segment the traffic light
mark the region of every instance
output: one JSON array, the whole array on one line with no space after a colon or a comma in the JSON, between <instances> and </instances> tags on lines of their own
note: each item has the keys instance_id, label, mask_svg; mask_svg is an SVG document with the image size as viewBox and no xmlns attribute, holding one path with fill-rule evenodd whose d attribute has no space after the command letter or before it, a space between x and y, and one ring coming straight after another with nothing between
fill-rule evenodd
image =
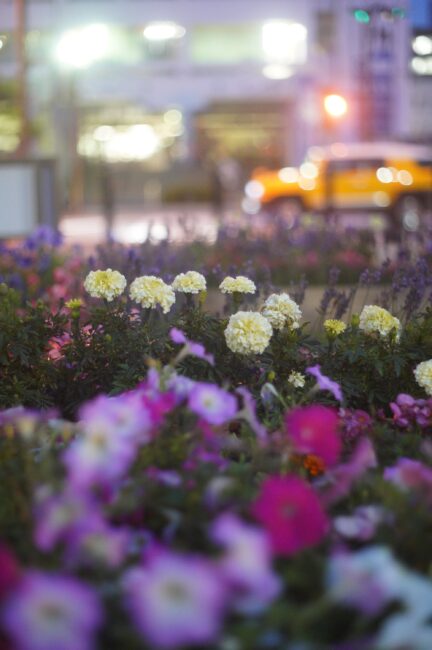
<instances>
[{"instance_id":1,"label":"traffic light","mask_svg":"<svg viewBox=\"0 0 432 650\"><path fill-rule=\"evenodd\" d=\"M367 9L361 8L356 8L351 11L356 21L363 24L369 24L374 16L379 16L382 18L393 20L404 19L406 16L405 8L398 6L389 7L381 3L376 3L370 5Z\"/></svg>"},{"instance_id":2,"label":"traffic light","mask_svg":"<svg viewBox=\"0 0 432 650\"><path fill-rule=\"evenodd\" d=\"M354 17L356 21L360 23L367 24L369 23L371 19L371 15L370 14L367 10L361 9L354 9L353 12Z\"/></svg>"}]
</instances>

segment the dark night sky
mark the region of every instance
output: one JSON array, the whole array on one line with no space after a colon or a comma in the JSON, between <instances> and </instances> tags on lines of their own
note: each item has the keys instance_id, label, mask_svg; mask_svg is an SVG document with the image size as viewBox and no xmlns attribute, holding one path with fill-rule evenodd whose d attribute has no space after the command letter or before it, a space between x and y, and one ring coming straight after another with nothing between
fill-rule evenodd
<instances>
[{"instance_id":1,"label":"dark night sky","mask_svg":"<svg viewBox=\"0 0 432 650\"><path fill-rule=\"evenodd\" d=\"M414 27L422 28L423 27L432 27L432 2L429 0L411 0L411 16Z\"/></svg>"}]
</instances>

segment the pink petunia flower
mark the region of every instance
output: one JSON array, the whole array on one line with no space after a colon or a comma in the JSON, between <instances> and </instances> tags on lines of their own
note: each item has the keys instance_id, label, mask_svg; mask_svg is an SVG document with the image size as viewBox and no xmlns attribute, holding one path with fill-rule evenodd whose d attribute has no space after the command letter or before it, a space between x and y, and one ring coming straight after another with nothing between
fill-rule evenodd
<instances>
[{"instance_id":1,"label":"pink petunia flower","mask_svg":"<svg viewBox=\"0 0 432 650\"><path fill-rule=\"evenodd\" d=\"M314 454L323 460L327 466L333 465L338 461L341 450L341 441L338 429L339 425L339 419L337 414L333 409L319 405L313 405L304 407L296 408L287 413L285 419L286 429L296 451L302 454Z\"/></svg>"},{"instance_id":2,"label":"pink petunia flower","mask_svg":"<svg viewBox=\"0 0 432 650\"><path fill-rule=\"evenodd\" d=\"M316 493L311 486L298 477L293 475L284 477L272 476L266 479L261 487L261 491L252 506L252 514L268 532L274 552L281 555L290 556L304 549L318 544L326 534L329 526L327 516Z\"/></svg>"}]
</instances>

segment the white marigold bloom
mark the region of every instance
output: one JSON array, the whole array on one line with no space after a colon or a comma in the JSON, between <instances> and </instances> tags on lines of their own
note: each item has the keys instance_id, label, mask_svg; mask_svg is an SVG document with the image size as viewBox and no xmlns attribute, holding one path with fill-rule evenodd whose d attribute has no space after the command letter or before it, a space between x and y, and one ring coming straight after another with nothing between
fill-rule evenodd
<instances>
[{"instance_id":1,"label":"white marigold bloom","mask_svg":"<svg viewBox=\"0 0 432 650\"><path fill-rule=\"evenodd\" d=\"M206 281L205 277L201 274L197 272L193 271L189 271L186 273L181 273L177 275L171 285L174 290L185 293L196 294L202 291L206 291Z\"/></svg>"},{"instance_id":2,"label":"white marigold bloom","mask_svg":"<svg viewBox=\"0 0 432 650\"><path fill-rule=\"evenodd\" d=\"M305 376L301 373L296 371L292 371L289 376L288 378L288 382L296 388L303 388L305 385Z\"/></svg>"},{"instance_id":3,"label":"white marigold bloom","mask_svg":"<svg viewBox=\"0 0 432 650\"><path fill-rule=\"evenodd\" d=\"M162 279L155 276L142 276L135 279L132 283L130 289L130 298L145 308L155 308L160 305L164 313L168 313L175 301L175 293L171 286L165 283Z\"/></svg>"},{"instance_id":4,"label":"white marigold bloom","mask_svg":"<svg viewBox=\"0 0 432 650\"><path fill-rule=\"evenodd\" d=\"M268 319L274 329L281 330L286 324L290 329L295 329L299 328L299 324L302 314L300 307L286 292L281 294L271 294L265 301L262 311L263 316Z\"/></svg>"},{"instance_id":5,"label":"white marigold bloom","mask_svg":"<svg viewBox=\"0 0 432 650\"><path fill-rule=\"evenodd\" d=\"M233 352L246 355L253 354L260 354L265 350L269 343L273 330L268 320L258 312L246 311L239 311L230 317L228 325L225 331L225 337L228 348Z\"/></svg>"},{"instance_id":6,"label":"white marigold bloom","mask_svg":"<svg viewBox=\"0 0 432 650\"><path fill-rule=\"evenodd\" d=\"M415 378L420 387L424 389L428 395L432 396L432 360L427 360L417 365L414 371Z\"/></svg>"},{"instance_id":7,"label":"white marigold bloom","mask_svg":"<svg viewBox=\"0 0 432 650\"><path fill-rule=\"evenodd\" d=\"M126 279L120 272L107 268L109 269L92 271L88 274L84 281L84 288L92 297L103 298L110 302L115 298L122 294L126 287L127 283Z\"/></svg>"},{"instance_id":8,"label":"white marigold bloom","mask_svg":"<svg viewBox=\"0 0 432 650\"><path fill-rule=\"evenodd\" d=\"M363 309L360 315L359 324L359 329L363 330L366 334L378 333L382 338L386 338L393 332L395 333L397 341L399 338L401 329L401 325L400 321L384 308L374 305L366 305Z\"/></svg>"},{"instance_id":9,"label":"white marigold bloom","mask_svg":"<svg viewBox=\"0 0 432 650\"><path fill-rule=\"evenodd\" d=\"M244 276L236 276L235 278L228 276L220 283L219 288L222 293L229 293L227 294L236 293L255 293L256 289L256 286L254 282L248 278Z\"/></svg>"}]
</instances>

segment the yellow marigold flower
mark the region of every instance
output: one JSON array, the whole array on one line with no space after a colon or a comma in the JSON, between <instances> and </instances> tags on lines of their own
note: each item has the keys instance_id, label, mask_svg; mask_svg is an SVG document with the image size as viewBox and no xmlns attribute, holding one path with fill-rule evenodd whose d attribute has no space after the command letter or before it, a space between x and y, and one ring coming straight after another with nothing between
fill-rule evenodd
<instances>
[{"instance_id":1,"label":"yellow marigold flower","mask_svg":"<svg viewBox=\"0 0 432 650\"><path fill-rule=\"evenodd\" d=\"M235 353L248 355L251 354L260 354L265 350L269 343L273 330L268 320L258 312L244 311L240 311L230 317L228 325L225 331L225 337L228 348Z\"/></svg>"},{"instance_id":2,"label":"yellow marigold flower","mask_svg":"<svg viewBox=\"0 0 432 650\"><path fill-rule=\"evenodd\" d=\"M289 376L288 378L288 382L294 386L296 388L303 388L305 384L305 376L301 373L296 371L292 371Z\"/></svg>"},{"instance_id":3,"label":"yellow marigold flower","mask_svg":"<svg viewBox=\"0 0 432 650\"><path fill-rule=\"evenodd\" d=\"M84 282L84 288L92 297L103 298L110 302L116 297L122 294L126 287L126 278L119 272L109 268L104 270L91 271L87 276Z\"/></svg>"},{"instance_id":4,"label":"yellow marigold flower","mask_svg":"<svg viewBox=\"0 0 432 650\"><path fill-rule=\"evenodd\" d=\"M366 305L363 309L360 315L359 322L359 329L363 330L366 334L371 334L376 333L383 338L387 338L391 333L395 333L397 341L399 339L401 327L400 321L385 309L375 305Z\"/></svg>"},{"instance_id":5,"label":"yellow marigold flower","mask_svg":"<svg viewBox=\"0 0 432 650\"><path fill-rule=\"evenodd\" d=\"M75 311L80 309L83 305L83 301L79 298L75 298L68 300L65 304L66 307L72 311Z\"/></svg>"},{"instance_id":6,"label":"yellow marigold flower","mask_svg":"<svg viewBox=\"0 0 432 650\"><path fill-rule=\"evenodd\" d=\"M247 277L243 276L236 276L235 278L228 276L220 283L219 288L222 293L255 293L256 289L255 283Z\"/></svg>"},{"instance_id":7,"label":"yellow marigold flower","mask_svg":"<svg viewBox=\"0 0 432 650\"><path fill-rule=\"evenodd\" d=\"M205 277L201 274L197 272L193 271L189 271L186 273L181 273L177 275L171 285L174 290L185 293L196 294L202 291L206 291L206 281Z\"/></svg>"},{"instance_id":8,"label":"yellow marigold flower","mask_svg":"<svg viewBox=\"0 0 432 650\"><path fill-rule=\"evenodd\" d=\"M160 278L153 276L142 276L135 279L132 283L130 289L130 298L145 308L155 308L160 305L164 313L168 313L175 301L175 294L173 289Z\"/></svg>"},{"instance_id":9,"label":"yellow marigold flower","mask_svg":"<svg viewBox=\"0 0 432 650\"><path fill-rule=\"evenodd\" d=\"M425 391L428 395L432 396L432 360L427 360L417 365L414 371L415 378L417 382Z\"/></svg>"},{"instance_id":10,"label":"yellow marigold flower","mask_svg":"<svg viewBox=\"0 0 432 650\"><path fill-rule=\"evenodd\" d=\"M328 319L324 321L324 328L326 332L329 336L335 337L341 334L346 330L347 326L343 321L336 319Z\"/></svg>"},{"instance_id":11,"label":"yellow marigold flower","mask_svg":"<svg viewBox=\"0 0 432 650\"><path fill-rule=\"evenodd\" d=\"M302 313L298 304L286 293L280 294L272 294L266 299L262 311L263 316L269 321L274 329L281 330L286 324L290 329L295 329L299 328L299 323Z\"/></svg>"}]
</instances>

